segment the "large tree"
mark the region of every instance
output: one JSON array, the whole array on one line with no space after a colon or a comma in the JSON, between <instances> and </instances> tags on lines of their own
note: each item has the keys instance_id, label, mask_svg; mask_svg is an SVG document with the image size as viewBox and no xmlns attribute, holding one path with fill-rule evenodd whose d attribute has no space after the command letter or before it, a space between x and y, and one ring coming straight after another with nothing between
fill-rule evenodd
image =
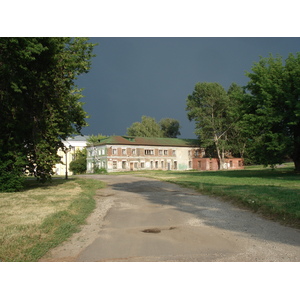
<instances>
[{"instance_id":1,"label":"large tree","mask_svg":"<svg viewBox=\"0 0 300 300\"><path fill-rule=\"evenodd\" d=\"M179 130L180 126L179 121L171 118L167 118L161 119L159 123L154 118L147 116L142 116L141 122L134 122L127 130L127 135L131 136L148 137L162 137L175 138L180 134Z\"/></svg>"},{"instance_id":2,"label":"large tree","mask_svg":"<svg viewBox=\"0 0 300 300\"><path fill-rule=\"evenodd\" d=\"M95 45L88 42L87 38L57 38L53 37L47 38L38 37L34 38L0 38L0 129L0 163L8 179L19 175L25 170L43 180L51 177L53 165L61 159L57 155L57 149L65 147L61 141L73 134L79 134L82 127L87 125L85 120L86 114L82 107L83 102L78 101L82 98L81 90L76 87L75 81L80 74L88 72L91 66L92 50ZM2 183L0 178L0 187Z\"/></svg>"},{"instance_id":3,"label":"large tree","mask_svg":"<svg viewBox=\"0 0 300 300\"><path fill-rule=\"evenodd\" d=\"M195 86L193 93L187 97L186 101L189 121L195 120L196 124L196 128L195 132L201 141L201 145L205 148L214 146L220 163L219 167L222 169L226 168L225 161L226 155L232 152L234 143L233 136L237 134L238 128L237 123L240 118L238 106L239 104L239 98L242 92L238 86L233 84L227 93L225 89L218 83L199 82Z\"/></svg>"},{"instance_id":4,"label":"large tree","mask_svg":"<svg viewBox=\"0 0 300 300\"><path fill-rule=\"evenodd\" d=\"M240 86L235 83L232 83L229 88L227 92L229 99L229 107L227 111L228 118L231 123L228 132L228 142L230 146L231 153L235 156L245 158L249 160L248 154L247 150L249 143L249 139L247 130L247 126L244 120L243 121L244 104L247 100L248 96L245 92L244 88Z\"/></svg>"},{"instance_id":5,"label":"large tree","mask_svg":"<svg viewBox=\"0 0 300 300\"><path fill-rule=\"evenodd\" d=\"M261 57L258 63L255 63L252 68L252 73L248 72L247 75L250 79L246 87L250 91L252 96L247 100L247 113L244 117L248 124L249 135L252 134L252 139L253 151L258 161L267 165L274 165L283 162L287 157L291 157L294 162L296 171L300 173L300 74L300 52L295 55L290 54L284 62L281 56L274 57L271 55L266 58Z\"/></svg>"},{"instance_id":6,"label":"large tree","mask_svg":"<svg viewBox=\"0 0 300 300\"><path fill-rule=\"evenodd\" d=\"M159 124L163 133L164 137L173 138L177 138L177 136L181 134L179 130L180 129L180 125L178 120L171 118L164 118L160 120Z\"/></svg>"},{"instance_id":7,"label":"large tree","mask_svg":"<svg viewBox=\"0 0 300 300\"><path fill-rule=\"evenodd\" d=\"M159 125L154 118L146 116L142 116L141 118L141 122L135 122L128 128L127 129L127 135L131 136L146 137L163 137L163 133Z\"/></svg>"}]
</instances>

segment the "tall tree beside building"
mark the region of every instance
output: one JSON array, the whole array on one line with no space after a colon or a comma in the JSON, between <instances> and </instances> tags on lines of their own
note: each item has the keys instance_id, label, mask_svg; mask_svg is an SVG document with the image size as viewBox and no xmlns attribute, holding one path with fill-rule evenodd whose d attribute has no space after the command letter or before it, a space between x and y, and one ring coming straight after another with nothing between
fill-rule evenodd
<instances>
[{"instance_id":1,"label":"tall tree beside building","mask_svg":"<svg viewBox=\"0 0 300 300\"><path fill-rule=\"evenodd\" d=\"M300 173L300 68L300 51L296 55L290 54L284 62L281 56L274 57L271 55L266 58L260 58L259 62L255 63L252 68L252 72L248 72L247 75L250 79L247 85L247 89L251 92L251 97L248 98L246 109L245 120L248 125L249 136L252 136L253 153L258 161L266 165L274 165L283 162L287 157L291 157L294 162L296 171Z\"/></svg>"},{"instance_id":2,"label":"tall tree beside building","mask_svg":"<svg viewBox=\"0 0 300 300\"><path fill-rule=\"evenodd\" d=\"M37 38L0 38L0 132L0 164L8 178L16 178L26 170L29 174L33 174L41 180L45 180L51 176L53 165L61 159L57 155L57 151L60 147L65 148L61 141L72 135L80 133L82 127L87 125L85 120L87 116L82 107L83 102L78 101L82 98L81 90L76 87L75 81L80 74L88 72L91 66L92 50L95 45L88 42L87 38L58 38L54 37L46 38L35 37ZM4 183L0 181L0 186Z\"/></svg>"},{"instance_id":3,"label":"tall tree beside building","mask_svg":"<svg viewBox=\"0 0 300 300\"><path fill-rule=\"evenodd\" d=\"M199 82L195 86L193 93L186 98L186 108L189 120L195 120L196 124L196 128L195 133L199 138L203 147L209 147L214 146L220 163L220 169L224 169L226 154L231 151L234 143L232 137L234 130L238 130L236 124L240 117L236 108L236 102L238 99L235 95L233 98L233 93L227 93L225 89L218 83ZM233 86L236 90L237 86Z\"/></svg>"},{"instance_id":4,"label":"tall tree beside building","mask_svg":"<svg viewBox=\"0 0 300 300\"><path fill-rule=\"evenodd\" d=\"M228 112L232 121L231 127L228 133L229 141L230 145L230 149L233 155L234 156L244 158L248 161L250 161L249 152L248 154L249 140L248 132L246 129L246 125L243 119L244 111L244 106L247 101L248 96L245 92L244 88L240 86L233 82L228 89L227 94L229 98L230 104L230 108Z\"/></svg>"}]
</instances>

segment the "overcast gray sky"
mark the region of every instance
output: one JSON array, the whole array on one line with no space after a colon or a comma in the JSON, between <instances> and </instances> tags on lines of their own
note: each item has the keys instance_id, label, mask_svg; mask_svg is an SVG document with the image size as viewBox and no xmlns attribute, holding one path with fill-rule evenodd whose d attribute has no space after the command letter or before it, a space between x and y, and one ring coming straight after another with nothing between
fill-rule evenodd
<instances>
[{"instance_id":1,"label":"overcast gray sky","mask_svg":"<svg viewBox=\"0 0 300 300\"><path fill-rule=\"evenodd\" d=\"M245 71L251 71L252 64L258 61L260 56L268 56L270 52L274 55L278 54L285 58L288 54L300 51L300 38L225 38L208 38L204 37L186 38L171 37L167 38L125 38L111 37L100 38L93 37L89 41L100 44L93 49L96 56L92 61L92 67L89 73L81 75L77 82L78 86L84 88L84 109L90 116L88 122L90 126L82 130L83 134L125 135L128 127L134 122L140 121L142 115L153 117L158 121L163 118L174 118L180 121L181 127L181 138L194 138L195 123L188 121L185 109L187 96L192 92L197 82L219 82L226 90L233 81L240 85L245 85L249 79L245 76Z\"/></svg>"}]
</instances>

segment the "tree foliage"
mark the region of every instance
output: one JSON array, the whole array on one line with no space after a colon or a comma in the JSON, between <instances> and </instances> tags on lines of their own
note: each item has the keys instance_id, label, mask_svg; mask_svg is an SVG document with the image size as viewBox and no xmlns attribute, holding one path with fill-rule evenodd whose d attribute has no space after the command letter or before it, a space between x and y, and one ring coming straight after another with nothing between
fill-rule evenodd
<instances>
[{"instance_id":1,"label":"tree foliage","mask_svg":"<svg viewBox=\"0 0 300 300\"><path fill-rule=\"evenodd\" d=\"M248 96L245 92L244 88L240 86L233 82L228 89L227 94L229 98L230 104L230 109L227 111L230 116L231 122L231 126L228 132L228 137L230 145L230 150L233 156L238 157L244 158L248 161L250 160L248 150L249 142L248 133L246 129L248 127L243 119L244 111L244 105L247 101Z\"/></svg>"},{"instance_id":2,"label":"tree foliage","mask_svg":"<svg viewBox=\"0 0 300 300\"><path fill-rule=\"evenodd\" d=\"M163 133L161 129L159 124L156 122L155 118L150 117L146 116L142 116L141 118L141 122L136 122L132 124L128 129L127 127L127 135L131 136L148 137L163 137Z\"/></svg>"},{"instance_id":3,"label":"tree foliage","mask_svg":"<svg viewBox=\"0 0 300 300\"><path fill-rule=\"evenodd\" d=\"M82 150L78 150L75 152L75 156L74 160L72 160L69 167L72 172L76 175L77 174L81 174L85 173L87 168L86 163L87 154L87 150L85 148Z\"/></svg>"},{"instance_id":4,"label":"tree foliage","mask_svg":"<svg viewBox=\"0 0 300 300\"><path fill-rule=\"evenodd\" d=\"M245 119L247 123L248 133L252 140L252 152L258 161L266 165L274 165L283 162L287 157L291 157L294 161L296 170L300 173L300 74L300 52L295 55L290 54L284 63L281 56L274 57L271 55L266 58L260 58L259 62L254 64L251 72L246 73L250 80L247 85L247 89L251 94L247 101Z\"/></svg>"},{"instance_id":5,"label":"tree foliage","mask_svg":"<svg viewBox=\"0 0 300 300\"><path fill-rule=\"evenodd\" d=\"M154 118L146 116L142 116L141 122L136 122L131 125L127 130L127 135L131 136L148 137L162 137L175 138L180 134L179 130L180 126L179 121L171 118L167 118L161 119L159 123Z\"/></svg>"},{"instance_id":6,"label":"tree foliage","mask_svg":"<svg viewBox=\"0 0 300 300\"><path fill-rule=\"evenodd\" d=\"M195 133L199 138L203 147L210 148L213 144L220 162L220 169L223 169L226 156L233 151L235 144L235 137L239 135L239 131L238 122L240 118L240 109L239 111L240 100L243 96L243 90L235 84L232 84L227 93L225 89L220 84L216 83L199 82L195 86L193 93L187 97L186 101L189 121L190 120L195 120L196 124L196 128Z\"/></svg>"},{"instance_id":7,"label":"tree foliage","mask_svg":"<svg viewBox=\"0 0 300 300\"><path fill-rule=\"evenodd\" d=\"M180 130L180 125L178 120L171 118L165 118L160 120L159 124L163 133L163 136L169 138L177 138L177 136L181 134L179 128Z\"/></svg>"},{"instance_id":8,"label":"tree foliage","mask_svg":"<svg viewBox=\"0 0 300 300\"><path fill-rule=\"evenodd\" d=\"M0 162L5 162L5 173L20 176L25 170L29 173L44 181L52 175L52 166L61 160L57 154L57 149L65 147L61 141L71 135L80 133L82 127L87 125L85 120L86 114L82 107L83 103L79 102L82 97L81 90L76 87L75 81L80 74L88 72L91 66L92 50L95 45L88 42L87 38L57 38L53 37L47 38L38 37L34 38L0 38L0 123Z\"/></svg>"},{"instance_id":9,"label":"tree foliage","mask_svg":"<svg viewBox=\"0 0 300 300\"><path fill-rule=\"evenodd\" d=\"M105 138L107 138L107 136L100 134L96 135L92 135L88 137L87 142L88 145L92 145L98 143L99 143L99 141Z\"/></svg>"}]
</instances>

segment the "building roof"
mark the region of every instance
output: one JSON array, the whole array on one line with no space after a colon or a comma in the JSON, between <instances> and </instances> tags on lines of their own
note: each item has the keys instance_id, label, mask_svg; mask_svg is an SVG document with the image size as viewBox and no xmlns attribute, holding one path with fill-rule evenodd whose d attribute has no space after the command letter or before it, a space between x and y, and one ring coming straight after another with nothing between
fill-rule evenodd
<instances>
[{"instance_id":1,"label":"building roof","mask_svg":"<svg viewBox=\"0 0 300 300\"><path fill-rule=\"evenodd\" d=\"M70 141L87 141L87 140L89 136L85 135L81 136L82 135L79 135L75 136L69 137L65 140Z\"/></svg>"},{"instance_id":2,"label":"building roof","mask_svg":"<svg viewBox=\"0 0 300 300\"><path fill-rule=\"evenodd\" d=\"M94 146L105 145L131 145L158 146L174 146L179 147L196 146L200 146L199 141L196 139L189 139L167 138L145 137L141 137L119 136L110 136L110 137L102 139L96 144L94 144Z\"/></svg>"}]
</instances>

